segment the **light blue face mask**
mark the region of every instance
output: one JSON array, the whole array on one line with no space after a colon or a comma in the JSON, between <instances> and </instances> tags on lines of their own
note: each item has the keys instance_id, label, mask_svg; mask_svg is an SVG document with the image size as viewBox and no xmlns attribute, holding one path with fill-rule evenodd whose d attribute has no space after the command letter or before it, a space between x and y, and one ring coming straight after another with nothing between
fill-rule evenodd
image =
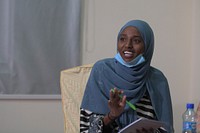
<instances>
[{"instance_id":1,"label":"light blue face mask","mask_svg":"<svg viewBox=\"0 0 200 133\"><path fill-rule=\"evenodd\" d=\"M127 67L133 67L138 65L144 62L145 60L145 59L142 54L139 55L131 61L129 62L125 62L119 53L118 52L115 56L115 59L121 63L123 65Z\"/></svg>"}]
</instances>

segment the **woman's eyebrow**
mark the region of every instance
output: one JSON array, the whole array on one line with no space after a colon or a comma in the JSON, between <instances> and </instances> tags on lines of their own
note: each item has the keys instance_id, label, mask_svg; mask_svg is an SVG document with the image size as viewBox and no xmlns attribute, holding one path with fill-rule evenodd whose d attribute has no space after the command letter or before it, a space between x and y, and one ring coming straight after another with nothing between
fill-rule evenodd
<instances>
[{"instance_id":1,"label":"woman's eyebrow","mask_svg":"<svg viewBox=\"0 0 200 133\"><path fill-rule=\"evenodd\" d=\"M141 36L133 36L135 37L142 38Z\"/></svg>"},{"instance_id":2,"label":"woman's eyebrow","mask_svg":"<svg viewBox=\"0 0 200 133\"><path fill-rule=\"evenodd\" d=\"M132 37L136 38L137 37L142 38L140 35L136 35ZM125 34L121 34L118 36L128 36Z\"/></svg>"},{"instance_id":3,"label":"woman's eyebrow","mask_svg":"<svg viewBox=\"0 0 200 133\"><path fill-rule=\"evenodd\" d=\"M125 34L120 34L120 36L128 36Z\"/></svg>"}]
</instances>

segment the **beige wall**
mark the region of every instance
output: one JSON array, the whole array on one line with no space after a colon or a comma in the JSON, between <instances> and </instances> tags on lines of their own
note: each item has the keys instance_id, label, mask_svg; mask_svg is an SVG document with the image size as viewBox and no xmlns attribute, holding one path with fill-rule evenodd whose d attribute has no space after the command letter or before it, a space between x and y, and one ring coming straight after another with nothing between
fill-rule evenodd
<instances>
[{"instance_id":1,"label":"beige wall","mask_svg":"<svg viewBox=\"0 0 200 133\"><path fill-rule=\"evenodd\" d=\"M199 83L200 76L200 72L198 68L200 68L200 62L198 52L200 48L199 42L200 42L200 0L168 0L164 1L158 0L150 0L152 1L144 0L83 0L85 8L83 14L83 47L82 45L83 53L83 64L91 63L103 58L115 56L116 50L116 37L120 27L127 21L131 19L144 19L151 25L154 31L156 41L154 54L152 64L164 72L169 81L173 104L175 129L176 133L181 132L181 115L185 108L185 102L194 102L196 105L200 99L200 81ZM0 100L0 132L5 133L64 133L63 115L61 103L61 100L17 100L13 99L7 100Z\"/></svg>"}]
</instances>

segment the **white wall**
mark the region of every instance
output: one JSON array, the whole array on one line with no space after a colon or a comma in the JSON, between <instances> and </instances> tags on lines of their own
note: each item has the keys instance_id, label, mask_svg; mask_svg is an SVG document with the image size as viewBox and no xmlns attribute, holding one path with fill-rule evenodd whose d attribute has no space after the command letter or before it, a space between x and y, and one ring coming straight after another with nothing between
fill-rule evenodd
<instances>
[{"instance_id":1,"label":"white wall","mask_svg":"<svg viewBox=\"0 0 200 133\"><path fill-rule=\"evenodd\" d=\"M91 63L103 58L115 56L116 50L116 37L119 30L125 22L131 19L144 19L151 25L154 31L156 41L154 54L152 64L164 72L169 81L173 103L175 132L177 133L181 132L181 115L185 108L186 102L194 102L196 105L200 99L200 81L199 83L200 76L200 72L198 68L200 68L200 62L198 52L200 48L199 42L200 42L200 0L167 0L169 1L153 0L150 1L146 0L84 0L85 4L85 8L83 14L84 21L83 26L83 64ZM0 100L0 133L64 133L64 123L61 100L19 100L13 99L7 100Z\"/></svg>"},{"instance_id":2,"label":"white wall","mask_svg":"<svg viewBox=\"0 0 200 133\"><path fill-rule=\"evenodd\" d=\"M198 0L196 0L193 4L193 10L192 8L193 14L193 24L194 26L192 28L192 45L191 56L192 54L191 61L191 80L190 89L193 91L190 91L190 99L192 99L196 101L200 101L200 81L199 83L200 75L200 69L199 71L200 65L199 53L200 47L200 43L199 45L200 39L200 1Z\"/></svg>"},{"instance_id":3,"label":"white wall","mask_svg":"<svg viewBox=\"0 0 200 133\"><path fill-rule=\"evenodd\" d=\"M3 101L1 98L0 103L0 133L64 133L64 116L63 116L61 100L34 100L12 99L8 100L4 99Z\"/></svg>"},{"instance_id":4,"label":"white wall","mask_svg":"<svg viewBox=\"0 0 200 133\"><path fill-rule=\"evenodd\" d=\"M197 43L200 42L200 1L196 0L189 1L187 0L167 0L169 1L153 0L149 1L145 0L85 0L85 17L83 31L83 64L91 63L103 58L112 57L116 54L116 39L118 32L122 25L129 20L134 19L142 19L148 22L154 30L155 38L155 50L152 62L152 65L163 71L168 79L170 87L173 105L174 115L174 120L175 132L181 132L182 124L182 120L181 116L185 108L185 104L188 102L194 102L196 105L200 99L200 85L199 81L200 77L200 72L198 68L200 68L200 62L198 52L200 45Z\"/></svg>"}]
</instances>

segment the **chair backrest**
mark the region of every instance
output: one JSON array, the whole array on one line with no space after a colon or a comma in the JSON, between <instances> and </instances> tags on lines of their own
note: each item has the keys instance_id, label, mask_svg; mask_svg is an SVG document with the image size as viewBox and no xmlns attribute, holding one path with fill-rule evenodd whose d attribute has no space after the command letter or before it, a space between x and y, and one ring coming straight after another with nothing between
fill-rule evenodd
<instances>
[{"instance_id":1,"label":"chair backrest","mask_svg":"<svg viewBox=\"0 0 200 133\"><path fill-rule=\"evenodd\" d=\"M61 93L62 100L62 104L64 115L65 124L64 122L65 133L79 133L80 131L80 106L84 92L86 84L92 68L93 66L93 64L88 64L90 65L85 65L72 68L61 71L60 81Z\"/></svg>"}]
</instances>

